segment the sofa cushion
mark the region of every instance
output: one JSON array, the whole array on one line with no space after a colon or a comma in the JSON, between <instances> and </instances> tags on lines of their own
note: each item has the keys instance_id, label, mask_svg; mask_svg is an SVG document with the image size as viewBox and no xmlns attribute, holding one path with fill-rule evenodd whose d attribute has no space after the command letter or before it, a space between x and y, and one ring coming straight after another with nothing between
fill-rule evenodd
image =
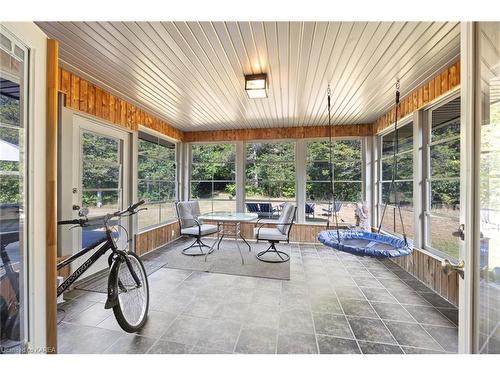
<instances>
[{"instance_id":1,"label":"sofa cushion","mask_svg":"<svg viewBox=\"0 0 500 375\"><path fill-rule=\"evenodd\" d=\"M201 235L203 236L215 233L217 232L217 227L216 225L206 224L201 224L201 226L196 225L188 228L185 228L181 229L181 234L184 235L198 236L200 232L199 232L201 228Z\"/></svg>"},{"instance_id":2,"label":"sofa cushion","mask_svg":"<svg viewBox=\"0 0 500 375\"><path fill-rule=\"evenodd\" d=\"M260 230L257 228L254 229L254 236L256 239L263 240L287 241L287 235L286 235L282 233L276 228L265 228L264 227L260 228Z\"/></svg>"}]
</instances>

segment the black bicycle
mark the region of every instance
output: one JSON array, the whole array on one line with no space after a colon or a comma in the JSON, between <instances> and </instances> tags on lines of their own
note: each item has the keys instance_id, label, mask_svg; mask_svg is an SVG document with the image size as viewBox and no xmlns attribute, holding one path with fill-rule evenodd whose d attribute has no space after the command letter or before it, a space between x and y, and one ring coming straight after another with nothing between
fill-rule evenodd
<instances>
[{"instance_id":1,"label":"black bicycle","mask_svg":"<svg viewBox=\"0 0 500 375\"><path fill-rule=\"evenodd\" d=\"M137 209L140 205L144 204L144 199L122 211L118 211L99 218L92 218L92 222L103 220L105 236L93 242L57 265L58 270L66 266L94 249L98 249L57 288L57 296L59 296L69 288L81 275L109 250L111 250L108 260L109 269L107 292L107 300L105 304L105 309L112 308L117 321L121 328L127 332L135 332L141 329L146 322L149 308L149 286L145 268L141 260L134 252L119 250L114 238L111 220L115 218L130 216L147 208ZM79 211L80 219L58 221L58 225L73 225L83 227L89 226L88 211L84 209Z\"/></svg>"}]
</instances>

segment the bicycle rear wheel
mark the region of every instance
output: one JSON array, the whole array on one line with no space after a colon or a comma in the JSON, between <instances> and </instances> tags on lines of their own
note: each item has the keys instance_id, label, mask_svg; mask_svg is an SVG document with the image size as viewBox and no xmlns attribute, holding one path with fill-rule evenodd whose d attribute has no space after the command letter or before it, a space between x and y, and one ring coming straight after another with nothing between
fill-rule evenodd
<instances>
[{"instance_id":1,"label":"bicycle rear wheel","mask_svg":"<svg viewBox=\"0 0 500 375\"><path fill-rule=\"evenodd\" d=\"M118 299L118 303L112 308L117 321L121 328L127 332L135 332L141 329L146 322L149 308L149 287L146 272L143 264L139 257L133 253L127 253L131 266L140 281L140 286L138 286L131 273L125 261L121 261L117 269L118 275L117 281Z\"/></svg>"}]
</instances>

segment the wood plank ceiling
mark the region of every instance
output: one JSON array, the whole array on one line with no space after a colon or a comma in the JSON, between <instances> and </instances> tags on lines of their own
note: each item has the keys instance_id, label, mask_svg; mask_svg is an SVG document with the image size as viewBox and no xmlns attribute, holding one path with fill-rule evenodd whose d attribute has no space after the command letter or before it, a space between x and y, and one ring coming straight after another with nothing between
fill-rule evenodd
<instances>
[{"instance_id":1,"label":"wood plank ceiling","mask_svg":"<svg viewBox=\"0 0 500 375\"><path fill-rule=\"evenodd\" d=\"M452 22L37 22L47 35L60 41L60 62L62 66L149 111L183 131L321 125L327 124L326 87L330 82L332 91L332 120L334 124L360 124L373 122L393 105L395 79L400 78L402 97L446 65L458 58L460 51L459 24ZM267 73L269 78L269 98L249 100L244 91L244 74Z\"/></svg>"}]
</instances>

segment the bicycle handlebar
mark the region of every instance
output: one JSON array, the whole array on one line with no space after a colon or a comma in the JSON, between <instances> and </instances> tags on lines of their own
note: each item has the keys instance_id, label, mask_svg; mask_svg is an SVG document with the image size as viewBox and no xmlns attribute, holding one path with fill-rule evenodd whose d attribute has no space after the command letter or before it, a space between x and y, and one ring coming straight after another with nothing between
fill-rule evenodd
<instances>
[{"instance_id":1,"label":"bicycle handlebar","mask_svg":"<svg viewBox=\"0 0 500 375\"><path fill-rule=\"evenodd\" d=\"M58 221L58 225L70 225L68 224L75 225L80 225L80 226L85 224L88 220L89 219L75 219L71 220L66 220Z\"/></svg>"},{"instance_id":2,"label":"bicycle handlebar","mask_svg":"<svg viewBox=\"0 0 500 375\"><path fill-rule=\"evenodd\" d=\"M105 223L111 218L121 216L127 213L131 215L137 213L136 209L146 201L142 200L138 202L121 211L114 212L116 213L104 215L106 216L92 218L91 220L94 221L101 219L104 219ZM64 220L58 221L58 225L76 225L83 226L89 222L89 218L79 218L81 219Z\"/></svg>"}]
</instances>

